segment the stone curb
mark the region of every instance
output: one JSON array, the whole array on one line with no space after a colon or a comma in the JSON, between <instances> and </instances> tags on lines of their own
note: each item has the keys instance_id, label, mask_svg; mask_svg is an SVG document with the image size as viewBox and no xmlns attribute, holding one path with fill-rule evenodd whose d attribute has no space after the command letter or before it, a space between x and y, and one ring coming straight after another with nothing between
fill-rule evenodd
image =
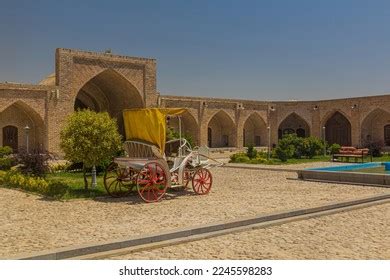
<instances>
[{"instance_id":1,"label":"stone curb","mask_svg":"<svg viewBox=\"0 0 390 280\"><path fill-rule=\"evenodd\" d=\"M296 209L285 212L276 212L271 214L231 220L223 223L216 223L184 228L176 230L162 232L162 233L138 236L121 239L112 240L108 242L104 242L89 244L84 244L80 246L65 247L63 248L16 256L9 258L10 259L33 260L53 260L75 258L82 256L95 254L110 251L145 245L150 245L159 242L168 241L174 239L193 237L199 236L210 233L230 230L235 228L253 226L253 225L285 219L332 210L345 208L361 204L390 199L390 193L387 194L372 196L361 199L329 204L311 208Z\"/></svg>"},{"instance_id":2,"label":"stone curb","mask_svg":"<svg viewBox=\"0 0 390 280\"><path fill-rule=\"evenodd\" d=\"M302 169L294 169L276 168L259 167L255 165L246 164L249 166L238 164L227 163L220 167L229 168L237 168L241 169L260 170L272 171L287 172L297 172Z\"/></svg>"}]
</instances>

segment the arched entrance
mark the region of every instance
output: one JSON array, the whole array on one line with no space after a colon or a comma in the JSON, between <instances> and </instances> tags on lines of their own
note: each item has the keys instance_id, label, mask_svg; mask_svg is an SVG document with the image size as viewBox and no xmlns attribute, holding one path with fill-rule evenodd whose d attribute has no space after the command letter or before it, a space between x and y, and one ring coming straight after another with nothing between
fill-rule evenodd
<instances>
[{"instance_id":1,"label":"arched entrance","mask_svg":"<svg viewBox=\"0 0 390 280\"><path fill-rule=\"evenodd\" d=\"M9 146L13 148L14 152L16 152L22 147L26 147L27 138L29 148L34 149L44 150L46 147L44 122L38 113L28 105L21 101L17 101L9 106L0 113L0 146ZM26 133L25 127L29 127L29 129ZM28 133L28 139L26 134Z\"/></svg>"},{"instance_id":2,"label":"arched entrance","mask_svg":"<svg viewBox=\"0 0 390 280\"><path fill-rule=\"evenodd\" d=\"M351 125L348 119L341 113L337 111L326 121L325 126L325 138L328 144L332 144L336 143L343 146L351 146Z\"/></svg>"},{"instance_id":3,"label":"arched entrance","mask_svg":"<svg viewBox=\"0 0 390 280\"><path fill-rule=\"evenodd\" d=\"M266 124L262 118L256 113L252 113L247 119L244 124L243 136L244 142L243 140L245 146L253 145L257 147L262 146L266 146L267 144L267 131Z\"/></svg>"},{"instance_id":4,"label":"arched entrance","mask_svg":"<svg viewBox=\"0 0 390 280\"><path fill-rule=\"evenodd\" d=\"M279 139L283 137L283 135L296 133L298 137L306 137L310 136L310 128L307 122L301 117L297 114L296 113L292 113L286 117L280 124L278 130L278 135Z\"/></svg>"},{"instance_id":5,"label":"arched entrance","mask_svg":"<svg viewBox=\"0 0 390 280\"><path fill-rule=\"evenodd\" d=\"M76 96L74 103L74 109L76 110L89 108L88 109L98 112L108 112L110 116L117 119L119 131L124 136L124 129L122 113L124 109L136 108L140 108L144 107L143 100L137 89L124 77L113 69L107 69L102 72L91 79L80 89Z\"/></svg>"},{"instance_id":6,"label":"arched entrance","mask_svg":"<svg viewBox=\"0 0 390 280\"><path fill-rule=\"evenodd\" d=\"M197 122L193 115L187 111L180 116L181 120L181 127L183 135L187 137L191 138L192 141L194 145L199 145L198 132L199 130ZM169 127L173 129L177 132L179 132L179 121L177 117L173 117L169 119L168 126Z\"/></svg>"},{"instance_id":7,"label":"arched entrance","mask_svg":"<svg viewBox=\"0 0 390 280\"><path fill-rule=\"evenodd\" d=\"M209 147L213 148L228 147L233 147L236 145L235 132L235 126L233 121L227 113L223 111L220 111L214 115L210 120L208 124L208 130L209 134L208 137L209 143Z\"/></svg>"},{"instance_id":8,"label":"arched entrance","mask_svg":"<svg viewBox=\"0 0 390 280\"><path fill-rule=\"evenodd\" d=\"M370 112L365 118L362 123L361 128L361 137L363 145L374 142L380 143L380 145L385 145L390 146L390 113L382 109L378 108Z\"/></svg>"}]
</instances>

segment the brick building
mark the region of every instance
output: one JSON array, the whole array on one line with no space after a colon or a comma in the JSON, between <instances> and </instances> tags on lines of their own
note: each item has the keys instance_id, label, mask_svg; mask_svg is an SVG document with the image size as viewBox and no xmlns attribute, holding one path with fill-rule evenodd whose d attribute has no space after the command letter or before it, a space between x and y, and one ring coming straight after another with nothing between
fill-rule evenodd
<instances>
[{"instance_id":1,"label":"brick building","mask_svg":"<svg viewBox=\"0 0 390 280\"><path fill-rule=\"evenodd\" d=\"M213 148L230 147L242 147L249 144L257 146L267 146L269 141L274 145L284 133L296 133L301 136L310 136L325 137L328 142L346 145L361 146L367 141L379 141L390 146L390 95L374 96L331 100L270 102L251 100L190 97L160 95L156 88L156 60L66 49L57 49L55 57L55 73L49 76L37 85L6 83L0 83L0 146L9 145L16 149L26 145L26 126L29 127L29 146L42 148L60 154L59 141L59 134L68 115L79 108L89 108L96 111L108 111L112 117L117 118L120 131L123 131L122 110L126 108L165 107L184 107L189 109L182 119L184 131L191 136L198 145L206 145ZM171 126L178 125L173 120Z\"/></svg>"}]
</instances>

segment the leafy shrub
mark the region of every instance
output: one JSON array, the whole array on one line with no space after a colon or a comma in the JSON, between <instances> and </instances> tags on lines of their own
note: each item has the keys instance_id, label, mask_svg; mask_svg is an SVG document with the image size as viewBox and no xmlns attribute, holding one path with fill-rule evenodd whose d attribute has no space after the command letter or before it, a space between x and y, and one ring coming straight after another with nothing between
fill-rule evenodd
<instances>
[{"instance_id":1,"label":"leafy shrub","mask_svg":"<svg viewBox=\"0 0 390 280\"><path fill-rule=\"evenodd\" d=\"M4 181L4 177L6 176L7 172L5 171L0 170L0 185L2 185Z\"/></svg>"},{"instance_id":2,"label":"leafy shrub","mask_svg":"<svg viewBox=\"0 0 390 280\"><path fill-rule=\"evenodd\" d=\"M275 153L276 157L282 161L282 162L286 162L288 159L293 157L295 150L295 148L291 145L286 146L282 146L278 145L275 149Z\"/></svg>"},{"instance_id":3,"label":"leafy shrub","mask_svg":"<svg viewBox=\"0 0 390 280\"><path fill-rule=\"evenodd\" d=\"M316 155L320 154L323 150L324 146L323 142L318 138L311 136L310 137L304 138L303 141L303 152L304 156L309 157L307 158L312 158Z\"/></svg>"},{"instance_id":4,"label":"leafy shrub","mask_svg":"<svg viewBox=\"0 0 390 280\"><path fill-rule=\"evenodd\" d=\"M4 146L0 147L0 158L5 157L3 156L7 156L13 153L13 149L11 147L7 146Z\"/></svg>"},{"instance_id":5,"label":"leafy shrub","mask_svg":"<svg viewBox=\"0 0 390 280\"><path fill-rule=\"evenodd\" d=\"M12 158L8 157L3 157L5 158L0 158L0 170L8 170L13 166L14 160Z\"/></svg>"},{"instance_id":6,"label":"leafy shrub","mask_svg":"<svg viewBox=\"0 0 390 280\"><path fill-rule=\"evenodd\" d=\"M281 140L279 140L278 144L274 151L275 154L277 158L284 162L291 158L295 157L296 158L300 158L302 155L303 151L303 143L302 138L296 136L296 134L285 134Z\"/></svg>"},{"instance_id":7,"label":"leafy shrub","mask_svg":"<svg viewBox=\"0 0 390 280\"><path fill-rule=\"evenodd\" d=\"M246 153L236 153L230 156L230 161L228 162L237 163L244 163L249 161L250 160L248 156L247 157Z\"/></svg>"},{"instance_id":8,"label":"leafy shrub","mask_svg":"<svg viewBox=\"0 0 390 280\"><path fill-rule=\"evenodd\" d=\"M330 145L328 149L328 150L331 155L336 154L340 152L341 146L339 144L335 143L331 145Z\"/></svg>"},{"instance_id":9,"label":"leafy shrub","mask_svg":"<svg viewBox=\"0 0 390 280\"><path fill-rule=\"evenodd\" d=\"M247 147L247 151L246 154L249 159L253 159L256 158L257 154L257 150L254 148L253 144L251 144Z\"/></svg>"},{"instance_id":10,"label":"leafy shrub","mask_svg":"<svg viewBox=\"0 0 390 280\"><path fill-rule=\"evenodd\" d=\"M48 170L49 172L48 161L50 158L49 154L46 152L41 151L38 149L33 149L32 151L28 153L25 149L21 149L17 156L17 161L20 165L19 167L20 171L24 174L32 175L40 177L43 177Z\"/></svg>"},{"instance_id":11,"label":"leafy shrub","mask_svg":"<svg viewBox=\"0 0 390 280\"><path fill-rule=\"evenodd\" d=\"M19 188L27 191L40 193L41 194L59 199L63 197L69 190L69 186L59 181L55 181L47 182L44 178L25 175L21 173L13 171L7 172L0 172L0 184L4 187L15 188Z\"/></svg>"},{"instance_id":12,"label":"leafy shrub","mask_svg":"<svg viewBox=\"0 0 390 280\"><path fill-rule=\"evenodd\" d=\"M313 157L321 152L324 146L323 142L319 139L315 137L311 136L306 138L299 137L295 134L285 134L279 142L277 146L274 151L274 155L279 159L284 162L291 158L299 159L303 156L309 158Z\"/></svg>"}]
</instances>

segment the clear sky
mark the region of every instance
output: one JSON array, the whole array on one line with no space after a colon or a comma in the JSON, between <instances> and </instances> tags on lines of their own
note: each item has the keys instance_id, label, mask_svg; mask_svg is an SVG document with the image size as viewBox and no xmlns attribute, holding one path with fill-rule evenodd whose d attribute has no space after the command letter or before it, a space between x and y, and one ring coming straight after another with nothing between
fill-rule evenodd
<instances>
[{"instance_id":1,"label":"clear sky","mask_svg":"<svg viewBox=\"0 0 390 280\"><path fill-rule=\"evenodd\" d=\"M103 51L109 48L116 54L156 58L158 67L157 84L158 90L163 94L255 99L260 100L307 100L383 94L390 91L390 1L362 0L328 0L324 1L280 0L234 1L224 0L130 1L95 0L91 1L35 1L0 0L0 81L36 83L54 70L54 50L58 47L97 51Z\"/></svg>"}]
</instances>

